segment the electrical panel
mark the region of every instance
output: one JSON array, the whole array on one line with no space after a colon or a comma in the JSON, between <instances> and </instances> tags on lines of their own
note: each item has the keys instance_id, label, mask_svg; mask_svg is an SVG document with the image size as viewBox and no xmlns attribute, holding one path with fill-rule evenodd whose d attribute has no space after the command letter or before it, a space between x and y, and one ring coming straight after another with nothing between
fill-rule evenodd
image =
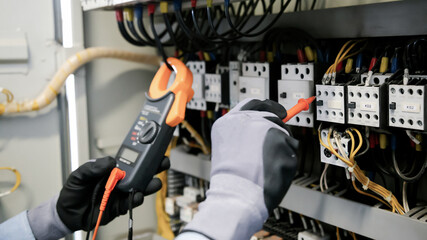
<instances>
[{"instance_id":1,"label":"electrical panel","mask_svg":"<svg viewBox=\"0 0 427 240\"><path fill-rule=\"evenodd\" d=\"M188 68L189 68L193 75L193 82L192 87L194 91L194 95L190 102L186 105L188 109L201 110L206 110L207 106L205 98L205 88L204 79L206 71L206 63L203 61L190 61L186 64Z\"/></svg>"},{"instance_id":2,"label":"electrical panel","mask_svg":"<svg viewBox=\"0 0 427 240\"><path fill-rule=\"evenodd\" d=\"M304 98L310 97L314 95L314 64L286 64L281 67L282 72L281 76L281 80L278 81L278 102L287 109L292 108L296 103L297 105L299 99ZM314 122L313 115L313 110L314 108L312 104L309 109L309 110L301 112L295 117L291 119L286 123L290 125L306 127L313 127Z\"/></svg>"},{"instance_id":3,"label":"electrical panel","mask_svg":"<svg viewBox=\"0 0 427 240\"><path fill-rule=\"evenodd\" d=\"M346 168L348 166L322 145L321 144L320 149L321 162L331 164L337 166ZM345 151L346 154L348 154L348 145L350 141L350 138L344 137L341 136L341 140L342 146ZM321 131L321 135L322 141L326 144L328 144L327 135L328 137L328 129L324 129ZM331 134L331 138L330 140L332 145L336 151L338 151L337 144L334 138L333 139L333 134Z\"/></svg>"},{"instance_id":4,"label":"electrical panel","mask_svg":"<svg viewBox=\"0 0 427 240\"><path fill-rule=\"evenodd\" d=\"M270 77L269 63L242 63L242 75L239 79L239 86L240 90L239 97L239 102L247 98L252 98L264 100L265 99L269 99L270 85L269 83Z\"/></svg>"},{"instance_id":5,"label":"electrical panel","mask_svg":"<svg viewBox=\"0 0 427 240\"><path fill-rule=\"evenodd\" d=\"M390 84L388 89L389 97L389 126L394 127L417 130L426 130L426 108L425 110L426 102L426 85L402 85Z\"/></svg>"},{"instance_id":6,"label":"electrical panel","mask_svg":"<svg viewBox=\"0 0 427 240\"><path fill-rule=\"evenodd\" d=\"M316 85L316 96L317 120L321 121L344 124L345 123L346 109L345 102L346 104L346 93L344 85Z\"/></svg>"}]
</instances>

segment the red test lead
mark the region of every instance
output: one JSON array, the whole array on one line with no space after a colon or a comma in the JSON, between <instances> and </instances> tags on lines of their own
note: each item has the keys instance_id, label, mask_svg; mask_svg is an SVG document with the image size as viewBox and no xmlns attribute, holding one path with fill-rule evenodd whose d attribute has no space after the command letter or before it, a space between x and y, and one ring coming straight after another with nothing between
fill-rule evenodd
<instances>
[{"instance_id":1,"label":"red test lead","mask_svg":"<svg viewBox=\"0 0 427 240\"><path fill-rule=\"evenodd\" d=\"M100 206L100 211L94 231L92 240L96 239L97 232L100 225L103 213L105 210L109 198L111 193L114 189L118 181L122 180L126 175L126 172L121 170L118 168L114 168L111 173L105 186L105 190L103 196Z\"/></svg>"},{"instance_id":2,"label":"red test lead","mask_svg":"<svg viewBox=\"0 0 427 240\"><path fill-rule=\"evenodd\" d=\"M287 110L287 114L286 118L282 120L285 123L293 117L302 111L305 111L309 109L309 104L313 102L315 98L315 96L312 96L312 97L305 99L302 98L298 100L298 103L294 106L291 109Z\"/></svg>"}]
</instances>

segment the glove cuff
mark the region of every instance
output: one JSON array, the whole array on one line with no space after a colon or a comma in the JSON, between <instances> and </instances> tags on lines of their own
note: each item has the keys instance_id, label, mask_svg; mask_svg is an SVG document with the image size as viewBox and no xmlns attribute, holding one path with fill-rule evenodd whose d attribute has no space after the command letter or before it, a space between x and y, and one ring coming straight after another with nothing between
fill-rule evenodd
<instances>
[{"instance_id":1,"label":"glove cuff","mask_svg":"<svg viewBox=\"0 0 427 240\"><path fill-rule=\"evenodd\" d=\"M72 232L64 225L59 216L56 209L56 204L59 196L55 196L48 201L42 204L35 208L28 211L28 220L33 233L36 239L58 239L63 237Z\"/></svg>"},{"instance_id":2,"label":"glove cuff","mask_svg":"<svg viewBox=\"0 0 427 240\"><path fill-rule=\"evenodd\" d=\"M216 174L211 179L210 188L207 193L207 200L199 205L199 212L195 214L194 218L183 231L188 231L197 232L213 239L219 239L223 240L230 239L249 239L253 234L261 229L263 224L268 217L268 212L264 202L263 189L259 186L244 178L229 174Z\"/></svg>"}]
</instances>

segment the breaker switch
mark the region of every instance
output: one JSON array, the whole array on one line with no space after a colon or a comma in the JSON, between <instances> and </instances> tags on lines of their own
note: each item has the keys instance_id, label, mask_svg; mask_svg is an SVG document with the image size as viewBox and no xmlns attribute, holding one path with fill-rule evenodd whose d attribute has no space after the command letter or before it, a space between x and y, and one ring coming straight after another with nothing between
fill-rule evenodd
<instances>
[{"instance_id":1,"label":"breaker switch","mask_svg":"<svg viewBox=\"0 0 427 240\"><path fill-rule=\"evenodd\" d=\"M246 93L246 88L243 88L241 89L240 90L241 93Z\"/></svg>"},{"instance_id":2,"label":"breaker switch","mask_svg":"<svg viewBox=\"0 0 427 240\"><path fill-rule=\"evenodd\" d=\"M396 110L396 102L391 102L389 106L389 109L392 110Z\"/></svg>"},{"instance_id":3,"label":"breaker switch","mask_svg":"<svg viewBox=\"0 0 427 240\"><path fill-rule=\"evenodd\" d=\"M323 106L323 100L319 100L316 102L316 106Z\"/></svg>"},{"instance_id":4,"label":"breaker switch","mask_svg":"<svg viewBox=\"0 0 427 240\"><path fill-rule=\"evenodd\" d=\"M286 92L282 92L281 94L280 92L280 98L287 98L287 93Z\"/></svg>"},{"instance_id":5,"label":"breaker switch","mask_svg":"<svg viewBox=\"0 0 427 240\"><path fill-rule=\"evenodd\" d=\"M349 109L355 109L356 107L356 102L349 102L347 106L348 106Z\"/></svg>"}]
</instances>

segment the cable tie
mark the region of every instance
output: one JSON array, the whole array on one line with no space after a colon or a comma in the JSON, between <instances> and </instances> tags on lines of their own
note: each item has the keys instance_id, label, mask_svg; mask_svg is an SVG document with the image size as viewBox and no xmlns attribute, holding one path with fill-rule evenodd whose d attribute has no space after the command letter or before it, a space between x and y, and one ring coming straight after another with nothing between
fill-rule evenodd
<instances>
[{"instance_id":1,"label":"cable tie","mask_svg":"<svg viewBox=\"0 0 427 240\"><path fill-rule=\"evenodd\" d=\"M367 191L369 188L370 179L368 178L367 184L362 186L365 191Z\"/></svg>"},{"instance_id":2,"label":"cable tie","mask_svg":"<svg viewBox=\"0 0 427 240\"><path fill-rule=\"evenodd\" d=\"M389 196L384 198L384 200L385 200L390 203L391 203L392 197L392 193L391 190Z\"/></svg>"},{"instance_id":3,"label":"cable tie","mask_svg":"<svg viewBox=\"0 0 427 240\"><path fill-rule=\"evenodd\" d=\"M356 166L357 166L357 162L355 162L353 166L349 167L348 166L348 171L351 173L353 173Z\"/></svg>"}]
</instances>

